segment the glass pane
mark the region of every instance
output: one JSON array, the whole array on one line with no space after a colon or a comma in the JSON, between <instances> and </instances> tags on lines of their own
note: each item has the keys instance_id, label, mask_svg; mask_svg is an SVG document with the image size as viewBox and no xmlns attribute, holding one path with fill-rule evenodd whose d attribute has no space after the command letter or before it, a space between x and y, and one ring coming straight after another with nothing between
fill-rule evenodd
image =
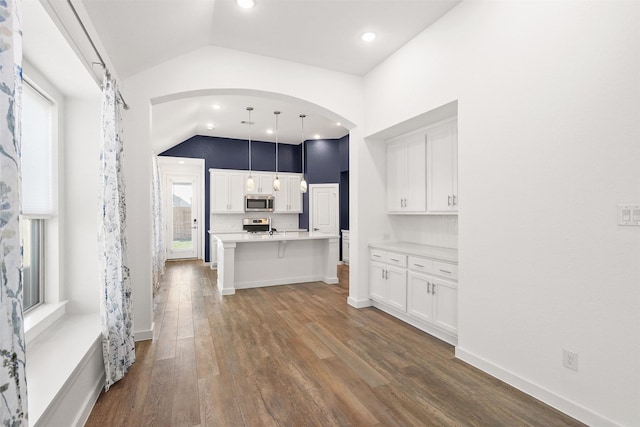
<instances>
[{"instance_id":1,"label":"glass pane","mask_svg":"<svg viewBox=\"0 0 640 427\"><path fill-rule=\"evenodd\" d=\"M174 251L189 250L193 250L192 231L192 184L188 182L186 183L179 183L173 182L172 187L173 211L173 231L172 248Z\"/></svg>"},{"instance_id":2,"label":"glass pane","mask_svg":"<svg viewBox=\"0 0 640 427\"><path fill-rule=\"evenodd\" d=\"M23 310L25 311L37 305L41 302L43 285L43 270L44 266L43 253L43 219L31 219L21 218L23 243Z\"/></svg>"}]
</instances>

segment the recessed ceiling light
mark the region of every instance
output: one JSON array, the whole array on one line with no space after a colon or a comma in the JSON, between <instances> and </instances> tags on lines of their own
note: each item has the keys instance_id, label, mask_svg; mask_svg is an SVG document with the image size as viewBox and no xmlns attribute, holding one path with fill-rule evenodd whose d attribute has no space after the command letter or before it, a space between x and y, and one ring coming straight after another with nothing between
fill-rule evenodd
<instances>
[{"instance_id":1,"label":"recessed ceiling light","mask_svg":"<svg viewBox=\"0 0 640 427\"><path fill-rule=\"evenodd\" d=\"M336 124L337 126L341 126L341 122L337 122Z\"/></svg>"},{"instance_id":2,"label":"recessed ceiling light","mask_svg":"<svg viewBox=\"0 0 640 427\"><path fill-rule=\"evenodd\" d=\"M206 127L208 127L206 128L210 130L214 129L214 124L212 123L207 123Z\"/></svg>"},{"instance_id":3,"label":"recessed ceiling light","mask_svg":"<svg viewBox=\"0 0 640 427\"><path fill-rule=\"evenodd\" d=\"M314 137L315 139L319 139L320 137L320 135L319 134L315 134Z\"/></svg>"},{"instance_id":4,"label":"recessed ceiling light","mask_svg":"<svg viewBox=\"0 0 640 427\"><path fill-rule=\"evenodd\" d=\"M267 129L266 132L268 134L273 134L273 130L271 129Z\"/></svg>"},{"instance_id":5,"label":"recessed ceiling light","mask_svg":"<svg viewBox=\"0 0 640 427\"><path fill-rule=\"evenodd\" d=\"M236 4L240 7L245 9L249 9L254 7L255 5L255 1L253 0L236 0Z\"/></svg>"},{"instance_id":6,"label":"recessed ceiling light","mask_svg":"<svg viewBox=\"0 0 640 427\"><path fill-rule=\"evenodd\" d=\"M220 110L221 108L222 107L218 104L213 104L212 107L214 110Z\"/></svg>"},{"instance_id":7,"label":"recessed ceiling light","mask_svg":"<svg viewBox=\"0 0 640 427\"><path fill-rule=\"evenodd\" d=\"M181 164L185 164L185 161L181 160L177 163Z\"/></svg>"},{"instance_id":8,"label":"recessed ceiling light","mask_svg":"<svg viewBox=\"0 0 640 427\"><path fill-rule=\"evenodd\" d=\"M366 32L361 35L361 39L366 42L370 42L374 40L376 38L376 34L372 32Z\"/></svg>"}]
</instances>

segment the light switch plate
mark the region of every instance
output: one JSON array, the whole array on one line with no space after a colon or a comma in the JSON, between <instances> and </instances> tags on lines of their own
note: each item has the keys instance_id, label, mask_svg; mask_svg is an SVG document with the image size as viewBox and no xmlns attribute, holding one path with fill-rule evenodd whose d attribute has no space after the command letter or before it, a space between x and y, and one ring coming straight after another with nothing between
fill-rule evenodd
<instances>
[{"instance_id":1,"label":"light switch plate","mask_svg":"<svg viewBox=\"0 0 640 427\"><path fill-rule=\"evenodd\" d=\"M640 226L640 205L620 204L618 207L618 225Z\"/></svg>"}]
</instances>

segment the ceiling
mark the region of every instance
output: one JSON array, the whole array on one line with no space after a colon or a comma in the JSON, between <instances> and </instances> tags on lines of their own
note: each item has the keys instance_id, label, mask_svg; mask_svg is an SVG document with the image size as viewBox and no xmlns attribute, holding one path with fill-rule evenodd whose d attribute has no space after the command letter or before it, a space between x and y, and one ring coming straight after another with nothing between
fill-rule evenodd
<instances>
[{"instance_id":1,"label":"ceiling","mask_svg":"<svg viewBox=\"0 0 640 427\"><path fill-rule=\"evenodd\" d=\"M99 36L99 41L120 78L126 78L166 61L205 46L213 45L272 57L356 75L364 75L455 6L461 0L256 0L256 7L249 10L241 9L231 0L73 0L74 4L82 6L88 20ZM341 138L349 131L323 112L301 111L301 107L289 101L237 95L205 96L173 100L152 106L152 133L154 149L166 149L195 135L205 135L245 139L248 135L247 126L239 123L247 118L246 106L255 107L253 135L255 140L274 141L276 136L265 133L267 128L276 126L272 111L280 110L279 142L300 143L301 133L299 114L304 113L310 115L305 121L305 139L312 139L316 133L321 138ZM28 49L32 57L46 56L47 48L35 49L38 43L30 42ZM367 44L359 38L365 30L377 33L377 39ZM30 27L35 35L36 25L25 23L25 41L30 37L26 32ZM41 62L51 68L56 61L48 59ZM222 106L217 112L211 108L213 102ZM55 6L58 0L42 0ZM207 123L213 123L215 129L207 130ZM58 66L64 67L64 62L57 61ZM68 28L73 23L67 22L64 26Z\"/></svg>"}]
</instances>

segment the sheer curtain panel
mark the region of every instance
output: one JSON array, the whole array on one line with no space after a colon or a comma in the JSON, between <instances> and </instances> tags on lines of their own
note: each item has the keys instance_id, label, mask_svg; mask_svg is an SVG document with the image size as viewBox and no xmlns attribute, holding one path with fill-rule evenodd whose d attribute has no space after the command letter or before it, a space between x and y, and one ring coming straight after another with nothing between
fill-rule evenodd
<instances>
[{"instance_id":1,"label":"sheer curtain panel","mask_svg":"<svg viewBox=\"0 0 640 427\"><path fill-rule=\"evenodd\" d=\"M16 0L2 0L0 4L0 272L0 418L2 425L13 426L28 425L26 376L25 369L25 345L23 320L22 261L21 240L19 222L21 197L20 152L21 128L22 42L20 23L20 2Z\"/></svg>"},{"instance_id":2,"label":"sheer curtain panel","mask_svg":"<svg viewBox=\"0 0 640 427\"><path fill-rule=\"evenodd\" d=\"M161 179L157 156L154 156L152 167L152 223L152 261L153 283L153 291L154 295L159 290L161 277L164 274L166 257L163 233L163 220L162 197Z\"/></svg>"},{"instance_id":3,"label":"sheer curtain panel","mask_svg":"<svg viewBox=\"0 0 640 427\"><path fill-rule=\"evenodd\" d=\"M99 276L102 290L101 305L103 354L106 374L105 390L124 376L135 361L130 277L127 258L125 189L123 173L123 146L121 120L121 107L119 103L116 83L107 73L103 83L102 128L102 143L100 157L99 211L98 220Z\"/></svg>"}]
</instances>

